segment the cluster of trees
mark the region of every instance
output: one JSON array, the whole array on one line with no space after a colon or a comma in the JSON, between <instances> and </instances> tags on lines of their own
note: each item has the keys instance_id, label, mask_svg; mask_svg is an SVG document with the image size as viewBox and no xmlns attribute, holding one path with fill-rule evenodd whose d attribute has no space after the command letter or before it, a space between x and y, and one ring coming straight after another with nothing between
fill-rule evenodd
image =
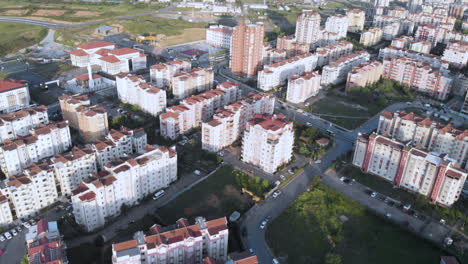
<instances>
[{"instance_id":1,"label":"cluster of trees","mask_svg":"<svg viewBox=\"0 0 468 264\"><path fill-rule=\"evenodd\" d=\"M296 125L295 136L295 140L296 140L295 144L297 152L302 155L309 156L314 159L316 159L321 156L325 154L326 148L321 147L317 145L315 141L321 136L319 131L315 128L310 127L303 125Z\"/></svg>"},{"instance_id":2,"label":"cluster of trees","mask_svg":"<svg viewBox=\"0 0 468 264\"><path fill-rule=\"evenodd\" d=\"M250 191L256 195L260 197L262 197L272 189L272 187L268 181L266 180L261 180L261 178L257 176L256 177L252 177L240 171L234 171L235 181L236 183L240 188L244 188Z\"/></svg>"},{"instance_id":3,"label":"cluster of trees","mask_svg":"<svg viewBox=\"0 0 468 264\"><path fill-rule=\"evenodd\" d=\"M146 122L144 120L138 119L133 119L127 115L118 115L120 116L113 117L110 121L110 127L116 129L118 129L122 126L127 127L131 129L139 128L144 126Z\"/></svg>"},{"instance_id":4,"label":"cluster of trees","mask_svg":"<svg viewBox=\"0 0 468 264\"><path fill-rule=\"evenodd\" d=\"M409 87L403 87L400 83L393 81L389 79L382 79L377 83L371 86L359 87L355 87L348 93L353 99L359 103L363 103L376 102L378 105L383 106L387 105L391 100L413 100L415 96L412 92Z\"/></svg>"}]
</instances>

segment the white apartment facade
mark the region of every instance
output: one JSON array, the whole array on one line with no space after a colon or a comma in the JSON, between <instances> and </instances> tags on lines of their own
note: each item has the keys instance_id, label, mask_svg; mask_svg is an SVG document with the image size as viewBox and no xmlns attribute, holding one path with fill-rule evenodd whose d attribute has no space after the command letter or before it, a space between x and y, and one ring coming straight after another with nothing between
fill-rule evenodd
<instances>
[{"instance_id":1,"label":"white apartment facade","mask_svg":"<svg viewBox=\"0 0 468 264\"><path fill-rule=\"evenodd\" d=\"M172 79L171 87L173 95L178 99L183 99L188 97L193 94L203 92L212 89L214 80L214 71L210 68L207 69L203 68L195 68L188 72L180 72L175 74Z\"/></svg>"},{"instance_id":2,"label":"white apartment facade","mask_svg":"<svg viewBox=\"0 0 468 264\"><path fill-rule=\"evenodd\" d=\"M7 80L0 80L0 113L4 114L13 112L29 106L30 104L30 98L29 89L27 84L19 81Z\"/></svg>"},{"instance_id":3,"label":"white apartment facade","mask_svg":"<svg viewBox=\"0 0 468 264\"><path fill-rule=\"evenodd\" d=\"M265 115L256 114L247 123L242 142L242 158L243 162L251 164L260 168L268 173L275 173L280 166L287 163L291 160L294 142L294 135L293 124L282 115Z\"/></svg>"},{"instance_id":4,"label":"white apartment facade","mask_svg":"<svg viewBox=\"0 0 468 264\"><path fill-rule=\"evenodd\" d=\"M9 225L13 222L13 216L9 201L8 200L5 193L6 192L1 189L0 190L0 225L1 227L5 227Z\"/></svg>"},{"instance_id":5,"label":"white apartment facade","mask_svg":"<svg viewBox=\"0 0 468 264\"><path fill-rule=\"evenodd\" d=\"M14 112L0 116L0 144L8 140L14 140L21 136L27 136L30 134L30 130L39 126L40 125L47 125L49 122L49 120L46 106L40 105L42 106L37 106L23 109L19 111Z\"/></svg>"},{"instance_id":6,"label":"white apartment facade","mask_svg":"<svg viewBox=\"0 0 468 264\"><path fill-rule=\"evenodd\" d=\"M176 73L183 72L189 72L191 69L191 63L187 61L181 60L175 60L169 62L158 64L151 66L150 70L150 74L151 80L154 86L161 88L170 87L173 78Z\"/></svg>"},{"instance_id":7,"label":"white apartment facade","mask_svg":"<svg viewBox=\"0 0 468 264\"><path fill-rule=\"evenodd\" d=\"M378 61L372 61L372 62L361 64L352 68L352 70L348 73L347 77L346 86L346 91L350 91L355 87L363 87L374 84L380 80L383 74L383 64Z\"/></svg>"},{"instance_id":8,"label":"white apartment facade","mask_svg":"<svg viewBox=\"0 0 468 264\"><path fill-rule=\"evenodd\" d=\"M351 9L346 12L346 13L348 24L348 28L346 29L350 32L358 32L363 30L364 29L365 21L365 11L358 9Z\"/></svg>"},{"instance_id":9,"label":"white apartment facade","mask_svg":"<svg viewBox=\"0 0 468 264\"><path fill-rule=\"evenodd\" d=\"M13 141L9 140L0 145L0 167L5 175L10 176L19 174L32 162L36 163L45 158L51 157L57 153L61 153L69 149L72 145L69 127L67 121L46 125L32 130L30 136L19 139Z\"/></svg>"},{"instance_id":10,"label":"white apartment facade","mask_svg":"<svg viewBox=\"0 0 468 264\"><path fill-rule=\"evenodd\" d=\"M447 46L444 52L442 59L457 67L461 68L467 65L468 63L468 43L466 42L450 42Z\"/></svg>"},{"instance_id":11,"label":"white apartment facade","mask_svg":"<svg viewBox=\"0 0 468 264\"><path fill-rule=\"evenodd\" d=\"M227 224L227 219L224 217L208 221L202 217L195 217L195 225L190 225L186 219L180 219L176 222L175 229L163 230L161 226L155 225L150 228L149 234L139 231L134 234L133 240L117 243L112 245L112 264L143 264L141 263L153 264L166 263L169 259L171 263L188 264L194 263L202 264L204 258L208 257L217 263L224 263L227 259L229 230Z\"/></svg>"},{"instance_id":12,"label":"white apartment facade","mask_svg":"<svg viewBox=\"0 0 468 264\"><path fill-rule=\"evenodd\" d=\"M226 49L230 49L232 36L233 29L230 27L225 26L221 25L213 25L206 29L206 43L212 46Z\"/></svg>"},{"instance_id":13,"label":"white apartment facade","mask_svg":"<svg viewBox=\"0 0 468 264\"><path fill-rule=\"evenodd\" d=\"M167 102L166 101L166 91L156 87L146 81L142 76L138 76L129 74L119 74L116 78L117 89L118 97L123 103L126 103L139 106L143 111L148 113L153 116L157 116L165 110Z\"/></svg>"},{"instance_id":14,"label":"white apartment facade","mask_svg":"<svg viewBox=\"0 0 468 264\"><path fill-rule=\"evenodd\" d=\"M83 226L85 230L91 231L103 226L109 217L114 217L120 214L120 210L123 204L130 206L138 204L141 199L159 190L167 187L177 179L177 154L174 148L170 148L162 147L156 148L150 145L144 146L147 152L119 164L107 165L104 170L85 179L72 192L72 203L75 219L78 224Z\"/></svg>"},{"instance_id":15,"label":"white apartment facade","mask_svg":"<svg viewBox=\"0 0 468 264\"><path fill-rule=\"evenodd\" d=\"M352 69L353 67L366 62L371 58L368 52L362 51L357 51L357 52L344 56L334 61L330 62L330 64L323 67L321 83L322 85L337 84L346 80L348 74Z\"/></svg>"},{"instance_id":16,"label":"white apartment facade","mask_svg":"<svg viewBox=\"0 0 468 264\"><path fill-rule=\"evenodd\" d=\"M315 44L318 40L320 25L321 18L319 13L309 10L303 10L302 14L298 18L296 24L296 29L295 33L296 41L299 43Z\"/></svg>"},{"instance_id":17,"label":"white apartment facade","mask_svg":"<svg viewBox=\"0 0 468 264\"><path fill-rule=\"evenodd\" d=\"M297 104L305 102L309 98L318 94L321 89L321 76L318 71L313 72L305 72L301 75L294 75L290 77L288 81L286 101Z\"/></svg>"},{"instance_id":18,"label":"white apartment facade","mask_svg":"<svg viewBox=\"0 0 468 264\"><path fill-rule=\"evenodd\" d=\"M253 94L249 97L226 106L222 109L218 109L213 116L213 120L202 123L202 148L211 152L217 152L226 147L232 144L241 136L245 129L246 122L252 118L254 114L273 114L275 101L275 97L269 94Z\"/></svg>"},{"instance_id":19,"label":"white apartment facade","mask_svg":"<svg viewBox=\"0 0 468 264\"><path fill-rule=\"evenodd\" d=\"M380 28L371 28L361 33L360 39L360 43L364 45L365 46L372 46L377 44L382 40L383 34L383 30Z\"/></svg>"},{"instance_id":20,"label":"white apartment facade","mask_svg":"<svg viewBox=\"0 0 468 264\"><path fill-rule=\"evenodd\" d=\"M346 37L346 36L348 29L348 20L347 16L341 15L336 15L332 16L329 16L326 21L325 26L325 31L335 33L337 34L338 39Z\"/></svg>"},{"instance_id":21,"label":"white apartment facade","mask_svg":"<svg viewBox=\"0 0 468 264\"><path fill-rule=\"evenodd\" d=\"M258 88L264 91L268 91L272 89L277 86L284 85L290 76L300 74L314 70L317 66L317 55L309 53L307 54L300 55L278 62L274 63L270 65L265 65L263 70L258 72Z\"/></svg>"},{"instance_id":22,"label":"white apartment facade","mask_svg":"<svg viewBox=\"0 0 468 264\"><path fill-rule=\"evenodd\" d=\"M317 48L315 53L317 57L317 66L323 66L329 64L331 60L332 61L340 58L341 57L352 53L353 49L353 45L351 42L347 41L340 41L340 42L330 45L322 47Z\"/></svg>"}]
</instances>

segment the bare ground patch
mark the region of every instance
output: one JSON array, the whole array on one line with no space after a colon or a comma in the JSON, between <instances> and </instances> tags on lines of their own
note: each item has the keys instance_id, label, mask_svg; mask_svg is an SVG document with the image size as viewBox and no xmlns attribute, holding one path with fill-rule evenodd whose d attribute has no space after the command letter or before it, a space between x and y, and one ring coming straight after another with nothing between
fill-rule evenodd
<instances>
[{"instance_id":1,"label":"bare ground patch","mask_svg":"<svg viewBox=\"0 0 468 264\"><path fill-rule=\"evenodd\" d=\"M70 16L75 17L94 17L98 16L102 14L101 12L91 11L76 11L75 13Z\"/></svg>"},{"instance_id":2,"label":"bare ground patch","mask_svg":"<svg viewBox=\"0 0 468 264\"><path fill-rule=\"evenodd\" d=\"M43 9L39 9L32 15L39 16L60 16L64 15L66 11L64 10L53 10Z\"/></svg>"},{"instance_id":3,"label":"bare ground patch","mask_svg":"<svg viewBox=\"0 0 468 264\"><path fill-rule=\"evenodd\" d=\"M12 10L7 10L0 13L3 15L13 15L20 16L26 14L28 10L14 9L10 9Z\"/></svg>"}]
</instances>

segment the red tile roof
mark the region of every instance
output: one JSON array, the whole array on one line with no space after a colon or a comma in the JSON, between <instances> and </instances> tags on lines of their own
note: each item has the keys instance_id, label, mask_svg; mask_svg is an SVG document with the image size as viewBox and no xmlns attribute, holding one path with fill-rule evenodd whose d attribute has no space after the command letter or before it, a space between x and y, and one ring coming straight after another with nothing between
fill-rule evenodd
<instances>
[{"instance_id":1,"label":"red tile roof","mask_svg":"<svg viewBox=\"0 0 468 264\"><path fill-rule=\"evenodd\" d=\"M15 89L18 88L27 86L25 84L18 81L5 80L1 80L0 83L0 92L2 92Z\"/></svg>"},{"instance_id":2,"label":"red tile roof","mask_svg":"<svg viewBox=\"0 0 468 264\"><path fill-rule=\"evenodd\" d=\"M110 56L105 56L98 59L111 63L116 63L121 61L116 57L113 55L108 55Z\"/></svg>"},{"instance_id":3,"label":"red tile roof","mask_svg":"<svg viewBox=\"0 0 468 264\"><path fill-rule=\"evenodd\" d=\"M89 80L89 75L87 74L83 74L75 77L76 79L81 81L85 81ZM94 79L99 78L103 77L102 76L98 74L94 74L93 72L92 77Z\"/></svg>"},{"instance_id":4,"label":"red tile roof","mask_svg":"<svg viewBox=\"0 0 468 264\"><path fill-rule=\"evenodd\" d=\"M140 51L134 49L128 48L121 48L117 49L109 51L110 54L117 55L117 56L129 54L134 53L139 53Z\"/></svg>"},{"instance_id":5,"label":"red tile roof","mask_svg":"<svg viewBox=\"0 0 468 264\"><path fill-rule=\"evenodd\" d=\"M70 53L71 55L80 56L88 56L89 54L84 51L85 50L79 49L77 50L71 51Z\"/></svg>"}]
</instances>

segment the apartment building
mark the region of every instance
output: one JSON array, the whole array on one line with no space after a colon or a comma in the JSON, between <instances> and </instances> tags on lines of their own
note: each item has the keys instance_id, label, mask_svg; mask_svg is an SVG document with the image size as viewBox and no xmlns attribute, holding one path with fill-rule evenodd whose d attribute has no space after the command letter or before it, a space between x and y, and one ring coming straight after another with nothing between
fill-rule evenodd
<instances>
[{"instance_id":1,"label":"apartment building","mask_svg":"<svg viewBox=\"0 0 468 264\"><path fill-rule=\"evenodd\" d=\"M27 83L21 81L7 80L0 80L0 113L4 114L13 112L29 106L30 104L30 97L28 85Z\"/></svg>"},{"instance_id":2,"label":"apartment building","mask_svg":"<svg viewBox=\"0 0 468 264\"><path fill-rule=\"evenodd\" d=\"M329 64L331 60L332 61L340 58L346 55L351 54L353 49L353 45L351 42L347 41L340 41L340 42L330 45L322 47L318 47L316 50L315 54L317 57L317 66L323 66Z\"/></svg>"},{"instance_id":3,"label":"apartment building","mask_svg":"<svg viewBox=\"0 0 468 264\"><path fill-rule=\"evenodd\" d=\"M409 49L410 45L414 40L414 38L410 36L403 36L396 38L392 39L391 46L398 49Z\"/></svg>"},{"instance_id":4,"label":"apartment building","mask_svg":"<svg viewBox=\"0 0 468 264\"><path fill-rule=\"evenodd\" d=\"M51 123L47 125L42 125L30 131L30 135L14 140L5 140L0 146L0 167L3 173L7 176L18 175L32 162L36 163L43 159L50 157L58 153L61 153L69 149L72 145L69 127L67 121L63 121L56 123Z\"/></svg>"},{"instance_id":5,"label":"apartment building","mask_svg":"<svg viewBox=\"0 0 468 264\"><path fill-rule=\"evenodd\" d=\"M151 80L154 86L161 88L170 87L173 78L175 74L182 72L189 72L191 69L191 63L187 61L181 60L175 60L170 62L162 63L151 66L150 70L150 74Z\"/></svg>"},{"instance_id":6,"label":"apartment building","mask_svg":"<svg viewBox=\"0 0 468 264\"><path fill-rule=\"evenodd\" d=\"M62 236L60 235L57 223L56 221L48 222L44 220L39 220L36 225L30 227L27 232L25 237L27 248L27 254L28 262L32 264L50 263L59 264L64 264L68 263L66 252L66 246L62 240Z\"/></svg>"},{"instance_id":7,"label":"apartment building","mask_svg":"<svg viewBox=\"0 0 468 264\"><path fill-rule=\"evenodd\" d=\"M127 48L117 48L116 44L104 41L97 41L79 45L76 50L70 52L71 64L78 67L86 67L89 65L99 65L103 71L113 75L123 72L129 72L147 68L146 67L146 55L138 50Z\"/></svg>"},{"instance_id":8,"label":"apartment building","mask_svg":"<svg viewBox=\"0 0 468 264\"><path fill-rule=\"evenodd\" d=\"M272 89L277 86L284 85L290 76L304 73L305 72L314 70L317 66L317 55L309 53L307 54L300 55L278 62L274 63L270 65L265 65L262 71L258 72L258 80L257 85L260 89L264 91L268 91Z\"/></svg>"},{"instance_id":9,"label":"apartment building","mask_svg":"<svg viewBox=\"0 0 468 264\"><path fill-rule=\"evenodd\" d=\"M284 60L288 57L287 55L287 51L285 50L274 48L270 46L272 45L266 44L263 49L262 62L263 65L267 65L275 63Z\"/></svg>"},{"instance_id":10,"label":"apartment building","mask_svg":"<svg viewBox=\"0 0 468 264\"><path fill-rule=\"evenodd\" d=\"M303 10L302 14L297 18L296 25L295 35L297 43L306 43L310 45L316 43L319 39L319 33L320 27L321 17L319 13L311 10Z\"/></svg>"},{"instance_id":11,"label":"apartment building","mask_svg":"<svg viewBox=\"0 0 468 264\"><path fill-rule=\"evenodd\" d=\"M207 91L212 89L214 80L214 71L210 68L207 69L203 68L195 68L188 72L181 72L177 73L173 76L171 86L172 92L175 98L180 99L188 98L187 97L196 93Z\"/></svg>"},{"instance_id":12,"label":"apartment building","mask_svg":"<svg viewBox=\"0 0 468 264\"><path fill-rule=\"evenodd\" d=\"M90 143L100 138L108 133L109 129L106 109L97 105L90 105L89 98L85 95L64 95L58 98L62 112L62 115L65 120L69 121L70 126L78 130L79 130L80 135L85 143Z\"/></svg>"},{"instance_id":13,"label":"apartment building","mask_svg":"<svg viewBox=\"0 0 468 264\"><path fill-rule=\"evenodd\" d=\"M421 53L411 50L407 49L403 49L392 47L387 47L379 50L379 59L394 58L405 57L419 61L428 63L432 68L439 69L448 69L449 63L442 61L440 57L435 55L429 54L425 54Z\"/></svg>"},{"instance_id":14,"label":"apartment building","mask_svg":"<svg viewBox=\"0 0 468 264\"><path fill-rule=\"evenodd\" d=\"M40 125L47 125L49 121L47 110L47 106L42 105L23 109L22 110L6 114L0 116L0 144L8 140L15 140L19 137L29 136L30 130L39 126Z\"/></svg>"},{"instance_id":15,"label":"apartment building","mask_svg":"<svg viewBox=\"0 0 468 264\"><path fill-rule=\"evenodd\" d=\"M389 7L390 0L374 0L374 6L377 7Z\"/></svg>"},{"instance_id":16,"label":"apartment building","mask_svg":"<svg viewBox=\"0 0 468 264\"><path fill-rule=\"evenodd\" d=\"M338 39L346 37L347 32L348 28L348 20L347 16L341 15L336 15L332 16L329 16L326 21L325 26L325 30L328 32L332 32L337 34L338 35Z\"/></svg>"},{"instance_id":17,"label":"apartment building","mask_svg":"<svg viewBox=\"0 0 468 264\"><path fill-rule=\"evenodd\" d=\"M241 135L245 131L246 122L252 118L254 114L273 114L274 109L275 97L270 94L251 94L250 96L240 101L226 106L222 109L218 109L213 116L213 119L202 123L202 149L203 149L213 152L217 152L226 147L234 143Z\"/></svg>"},{"instance_id":18,"label":"apartment building","mask_svg":"<svg viewBox=\"0 0 468 264\"><path fill-rule=\"evenodd\" d=\"M71 199L76 222L80 225L87 231L92 231L104 225L108 218L118 216L123 204L130 206L137 204L143 198L159 190L167 187L177 179L177 154L174 148L170 148L162 147L156 148L150 145L145 145L146 152L124 161L116 162L106 165L104 170L94 174L85 179L73 190Z\"/></svg>"},{"instance_id":19,"label":"apartment building","mask_svg":"<svg viewBox=\"0 0 468 264\"><path fill-rule=\"evenodd\" d=\"M265 28L263 23L259 22L255 24L248 24L242 21L233 29L230 51L230 70L234 73L251 77L256 75L262 62L263 42Z\"/></svg>"},{"instance_id":20,"label":"apartment building","mask_svg":"<svg viewBox=\"0 0 468 264\"><path fill-rule=\"evenodd\" d=\"M8 200L4 191L0 188L0 226L3 227L9 226L13 221L13 216L9 201Z\"/></svg>"},{"instance_id":21,"label":"apartment building","mask_svg":"<svg viewBox=\"0 0 468 264\"><path fill-rule=\"evenodd\" d=\"M361 33L360 39L360 43L364 45L365 46L372 46L378 44L382 39L383 34L383 30L380 28L371 28Z\"/></svg>"},{"instance_id":22,"label":"apartment building","mask_svg":"<svg viewBox=\"0 0 468 264\"><path fill-rule=\"evenodd\" d=\"M440 42L444 42L445 36L445 35L448 30L442 27L434 26L435 25L425 24L427 25L422 25L418 26L418 28L415 34L415 40L418 41L430 41L432 45L432 47L434 47Z\"/></svg>"},{"instance_id":23,"label":"apartment building","mask_svg":"<svg viewBox=\"0 0 468 264\"><path fill-rule=\"evenodd\" d=\"M143 128L133 130L123 127L119 130L112 129L109 133L104 139L95 141L94 143L88 146L95 152L97 167L102 168L107 164L116 159L123 158L133 153L141 153L145 151L143 146L147 145L147 135Z\"/></svg>"},{"instance_id":24,"label":"apartment building","mask_svg":"<svg viewBox=\"0 0 468 264\"><path fill-rule=\"evenodd\" d=\"M419 27L421 25L431 25L437 27L441 26L445 27L449 31L453 30L454 26L455 26L456 18L454 17L427 12L423 12L419 13L412 13L408 15L408 19L409 19L415 23L415 26Z\"/></svg>"},{"instance_id":25,"label":"apartment building","mask_svg":"<svg viewBox=\"0 0 468 264\"><path fill-rule=\"evenodd\" d=\"M118 98L124 103L140 106L141 110L150 114L153 116L157 116L165 110L167 102L166 101L166 91L156 87L146 81L142 76L138 76L130 74L118 74L116 79Z\"/></svg>"},{"instance_id":26,"label":"apartment building","mask_svg":"<svg viewBox=\"0 0 468 264\"><path fill-rule=\"evenodd\" d=\"M401 27L401 23L398 21L399 22L394 22L386 25L382 27L382 38L385 40L391 41L394 38L400 35L402 31Z\"/></svg>"},{"instance_id":27,"label":"apartment building","mask_svg":"<svg viewBox=\"0 0 468 264\"><path fill-rule=\"evenodd\" d=\"M366 62L371 58L368 52L362 51L357 51L357 52L344 56L336 60L330 62L330 64L323 67L321 83L322 85L337 84L346 80L348 74L352 69L353 67Z\"/></svg>"},{"instance_id":28,"label":"apartment building","mask_svg":"<svg viewBox=\"0 0 468 264\"><path fill-rule=\"evenodd\" d=\"M365 11L358 9L351 9L346 12L348 27L347 31L352 32L358 32L363 30L364 29L365 21Z\"/></svg>"},{"instance_id":29,"label":"apartment building","mask_svg":"<svg viewBox=\"0 0 468 264\"><path fill-rule=\"evenodd\" d=\"M290 77L288 81L286 101L297 104L305 102L309 98L318 94L322 87L320 86L321 80L321 74L317 71L312 72L305 72L300 75L294 75Z\"/></svg>"},{"instance_id":30,"label":"apartment building","mask_svg":"<svg viewBox=\"0 0 468 264\"><path fill-rule=\"evenodd\" d=\"M10 202L14 217L23 220L38 214L40 210L55 203L58 199L58 194L56 188L53 170L47 163L38 164L32 163L19 174L7 178L0 184L2 191Z\"/></svg>"},{"instance_id":31,"label":"apartment building","mask_svg":"<svg viewBox=\"0 0 468 264\"><path fill-rule=\"evenodd\" d=\"M411 50L422 53L429 54L431 50L432 46L431 42L429 41L414 41L410 43L409 48Z\"/></svg>"},{"instance_id":32,"label":"apartment building","mask_svg":"<svg viewBox=\"0 0 468 264\"><path fill-rule=\"evenodd\" d=\"M292 157L292 154L294 142L294 136L293 123L280 114L276 115L260 114L256 114L247 123L242 142L242 158L243 162L251 164L260 168L268 173L275 173L280 166L289 162Z\"/></svg>"},{"instance_id":33,"label":"apartment building","mask_svg":"<svg viewBox=\"0 0 468 264\"><path fill-rule=\"evenodd\" d=\"M394 138L394 139L404 143L410 143L415 146L421 146L430 151L448 155L452 159L462 166L465 163L468 156L468 130L463 131L453 128L451 124L445 125L433 121L429 118L425 118L418 116L413 113L400 112L395 113L383 112L379 120L379 124L377 129L377 133Z\"/></svg>"},{"instance_id":34,"label":"apartment building","mask_svg":"<svg viewBox=\"0 0 468 264\"><path fill-rule=\"evenodd\" d=\"M405 57L391 59L387 58L383 60L384 70L384 77L399 82L403 85L421 93L425 94L439 100L445 100L448 96L450 92L452 83L452 79L445 76L440 72L432 69L428 64Z\"/></svg>"},{"instance_id":35,"label":"apartment building","mask_svg":"<svg viewBox=\"0 0 468 264\"><path fill-rule=\"evenodd\" d=\"M327 31L324 27L322 30L321 28L319 32L318 40L314 45L313 43L312 48L315 48L323 46L332 45L338 42L341 38L338 33Z\"/></svg>"},{"instance_id":36,"label":"apartment building","mask_svg":"<svg viewBox=\"0 0 468 264\"><path fill-rule=\"evenodd\" d=\"M229 49L231 45L232 36L233 32L233 28L221 25L213 25L206 29L206 43L212 46L222 48Z\"/></svg>"},{"instance_id":37,"label":"apartment building","mask_svg":"<svg viewBox=\"0 0 468 264\"><path fill-rule=\"evenodd\" d=\"M373 62L364 63L354 67L352 69L347 75L346 88L346 92L352 91L353 88L358 87L365 87L374 84L380 80L383 74L383 64L378 61L371 61Z\"/></svg>"},{"instance_id":38,"label":"apartment building","mask_svg":"<svg viewBox=\"0 0 468 264\"><path fill-rule=\"evenodd\" d=\"M204 258L210 258L217 263L223 263L227 260L229 229L228 231L227 220L225 217L208 221L202 217L195 217L195 224L190 225L187 219L180 219L170 228L164 228L159 225L154 224L146 234L141 231L136 232L132 240L114 244L112 246L112 264L138 264L142 263L153 264L163 263L167 261L172 263L189 264L195 263L202 264Z\"/></svg>"},{"instance_id":39,"label":"apartment building","mask_svg":"<svg viewBox=\"0 0 468 264\"><path fill-rule=\"evenodd\" d=\"M74 146L70 152L56 155L50 159L49 163L53 170L53 173L57 183L58 191L59 195L64 196L69 196L71 192L81 181L92 173L96 173L97 171L96 153L90 147L81 148Z\"/></svg>"},{"instance_id":40,"label":"apartment building","mask_svg":"<svg viewBox=\"0 0 468 264\"><path fill-rule=\"evenodd\" d=\"M240 97L239 85L231 82L224 82L226 83L219 84L216 89L197 95L182 100L179 105L173 106L166 109L166 113L160 114L160 132L162 136L174 140L180 135L185 133L194 128L200 126L202 122L209 120L213 115L215 110L220 108L223 106L235 101Z\"/></svg>"},{"instance_id":41,"label":"apartment building","mask_svg":"<svg viewBox=\"0 0 468 264\"><path fill-rule=\"evenodd\" d=\"M427 197L434 203L445 207L449 207L458 200L467 176L467 172L459 167L459 165L445 155L433 152L429 153L421 148L407 146L396 140L375 133L369 136L365 135L360 135L356 141L353 160L353 164L364 171L378 176L383 178L397 186L418 193Z\"/></svg>"},{"instance_id":42,"label":"apartment building","mask_svg":"<svg viewBox=\"0 0 468 264\"><path fill-rule=\"evenodd\" d=\"M442 59L459 68L461 68L467 65L468 63L468 42L450 42L447 46L444 52Z\"/></svg>"},{"instance_id":43,"label":"apartment building","mask_svg":"<svg viewBox=\"0 0 468 264\"><path fill-rule=\"evenodd\" d=\"M294 56L308 53L310 48L310 45L306 43L301 43L297 42L295 38L288 36L280 36L277 38L276 47L277 49L286 51L286 57L290 57Z\"/></svg>"}]
</instances>

